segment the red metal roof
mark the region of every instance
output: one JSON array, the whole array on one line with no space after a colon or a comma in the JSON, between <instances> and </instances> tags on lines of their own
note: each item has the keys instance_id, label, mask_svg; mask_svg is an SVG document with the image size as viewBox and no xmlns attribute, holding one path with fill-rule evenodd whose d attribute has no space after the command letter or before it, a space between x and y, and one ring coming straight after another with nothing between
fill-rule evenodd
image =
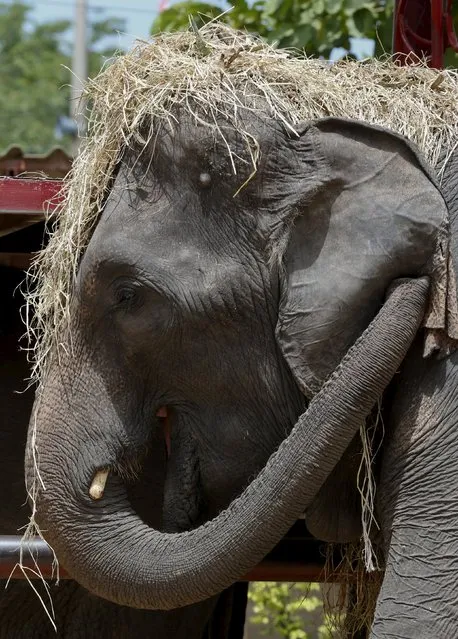
<instances>
[{"instance_id":1,"label":"red metal roof","mask_svg":"<svg viewBox=\"0 0 458 639\"><path fill-rule=\"evenodd\" d=\"M16 231L43 220L46 209L55 207L59 200L59 193L62 184L61 180L36 179L24 178L0 178L0 237Z\"/></svg>"}]
</instances>

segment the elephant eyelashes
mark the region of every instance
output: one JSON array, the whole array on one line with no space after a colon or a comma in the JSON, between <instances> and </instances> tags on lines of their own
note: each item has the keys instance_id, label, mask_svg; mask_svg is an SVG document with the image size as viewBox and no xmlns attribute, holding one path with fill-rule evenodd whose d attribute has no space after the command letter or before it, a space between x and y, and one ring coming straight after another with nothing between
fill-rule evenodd
<instances>
[{"instance_id":1,"label":"elephant eyelashes","mask_svg":"<svg viewBox=\"0 0 458 639\"><path fill-rule=\"evenodd\" d=\"M115 305L125 310L133 310L141 306L143 300L142 289L139 284L129 283L124 283L116 287L114 297Z\"/></svg>"}]
</instances>

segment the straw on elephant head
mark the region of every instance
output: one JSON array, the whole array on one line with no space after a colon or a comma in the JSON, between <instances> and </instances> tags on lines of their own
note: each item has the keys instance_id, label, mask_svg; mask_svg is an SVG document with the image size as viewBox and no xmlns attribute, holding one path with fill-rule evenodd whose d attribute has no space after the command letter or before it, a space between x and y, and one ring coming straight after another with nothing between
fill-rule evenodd
<instances>
[{"instance_id":1,"label":"straw on elephant head","mask_svg":"<svg viewBox=\"0 0 458 639\"><path fill-rule=\"evenodd\" d=\"M224 136L223 122L238 129L251 149L253 145L252 135L243 129L243 110L263 112L279 120L294 134L294 125L300 121L332 115L359 119L390 128L404 135L418 145L432 165L437 166L444 148L450 149L457 139L458 123L455 110L458 97L458 76L456 72L431 70L421 63L403 68L391 60L347 61L334 64L277 50L251 35L235 31L221 24L213 23L203 27L198 34L187 32L162 35L152 43L140 43L130 52L117 58L86 86L86 96L92 106L89 120L88 135L64 185L64 200L51 218L51 236L48 246L37 258L30 272L29 313L28 330L34 342L34 378L40 382L49 354L61 338L68 313L68 305L79 262L99 217L114 168L127 147L144 139L146 122L149 137L154 135L154 125L162 119L173 122L178 108L188 110L216 135Z\"/></svg>"}]
</instances>

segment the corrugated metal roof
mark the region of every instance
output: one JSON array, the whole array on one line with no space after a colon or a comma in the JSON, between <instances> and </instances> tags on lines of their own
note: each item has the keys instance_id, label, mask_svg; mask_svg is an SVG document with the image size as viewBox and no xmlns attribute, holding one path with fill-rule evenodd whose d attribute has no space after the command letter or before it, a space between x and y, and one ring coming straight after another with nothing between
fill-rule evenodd
<instances>
[{"instance_id":1,"label":"corrugated metal roof","mask_svg":"<svg viewBox=\"0 0 458 639\"><path fill-rule=\"evenodd\" d=\"M24 152L20 146L12 146L2 155L0 155L0 176L6 176L13 177L21 174L25 172L39 174L43 177L56 178L63 178L71 168L72 158L60 147L51 148L47 154L28 154Z\"/></svg>"}]
</instances>

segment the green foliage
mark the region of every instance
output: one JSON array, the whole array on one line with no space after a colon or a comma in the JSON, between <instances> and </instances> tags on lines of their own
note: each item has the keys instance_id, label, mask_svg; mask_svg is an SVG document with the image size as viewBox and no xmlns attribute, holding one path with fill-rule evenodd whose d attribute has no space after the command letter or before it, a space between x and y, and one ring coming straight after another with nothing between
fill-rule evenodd
<instances>
[{"instance_id":1,"label":"green foliage","mask_svg":"<svg viewBox=\"0 0 458 639\"><path fill-rule=\"evenodd\" d=\"M0 151L13 144L20 145L29 152L45 152L57 142L55 131L58 117L69 113L71 52L67 40L71 21L56 21L44 24L34 24L30 17L31 7L22 2L0 3ZM112 34L114 29L123 29L123 22L114 20L104 20L92 24L89 40L90 44L89 66L91 74L95 74L100 68L104 60L113 53L112 49L104 47L104 37ZM64 139L59 142L69 148L70 140Z\"/></svg>"},{"instance_id":2,"label":"green foliage","mask_svg":"<svg viewBox=\"0 0 458 639\"><path fill-rule=\"evenodd\" d=\"M222 16L222 20L236 28L243 28L257 33L271 42L276 42L281 47L293 47L303 49L310 55L320 55L328 57L333 48L340 47L350 50L350 37L364 37L374 39L379 38L382 45L389 51L391 44L391 23L394 0L257 0L251 5L244 0L235 0L229 6L234 7ZM206 22L221 14L223 10L221 6L191 1L175 4L160 14L152 25L152 33L186 28L189 24L189 15L193 16L197 24Z\"/></svg>"},{"instance_id":3,"label":"green foliage","mask_svg":"<svg viewBox=\"0 0 458 639\"><path fill-rule=\"evenodd\" d=\"M328 57L334 48L343 48L348 52L350 48L350 38L366 38L376 42L375 56L391 51L394 4L394 0L256 0L252 3L242 0L229 0L223 5L186 0L173 5L159 15L153 24L152 33L185 29L189 26L189 18L191 14L198 25L207 22L226 11L221 19L233 27L255 32L269 42L276 43L281 47L292 47L304 50L309 55ZM456 66L457 55L447 51L446 65ZM458 25L458 3L454 3L455 21Z\"/></svg>"},{"instance_id":4,"label":"green foliage","mask_svg":"<svg viewBox=\"0 0 458 639\"><path fill-rule=\"evenodd\" d=\"M50 143L54 140L53 131L58 114L61 110L62 96L57 90L68 78L61 65L69 62L59 49L58 37L70 27L66 21L38 27L28 32L26 31L28 7L19 3L9 5L0 5L0 135L0 149L12 143L22 144L27 140L29 149L38 150L43 136L49 137Z\"/></svg>"},{"instance_id":5,"label":"green foliage","mask_svg":"<svg viewBox=\"0 0 458 639\"><path fill-rule=\"evenodd\" d=\"M300 583L294 584L271 582L250 584L249 597L253 607L253 614L249 621L253 624L261 626L261 634L268 636L284 637L290 639L328 639L331 635L323 623L322 604L318 584L310 584Z\"/></svg>"}]
</instances>

